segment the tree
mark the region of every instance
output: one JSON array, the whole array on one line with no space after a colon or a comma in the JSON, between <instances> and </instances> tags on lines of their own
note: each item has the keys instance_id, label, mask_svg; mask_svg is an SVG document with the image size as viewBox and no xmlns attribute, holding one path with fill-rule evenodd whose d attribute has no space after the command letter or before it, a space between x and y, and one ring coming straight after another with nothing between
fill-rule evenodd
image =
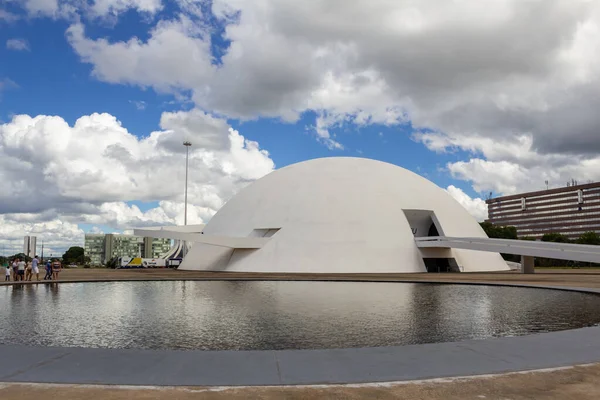
<instances>
[{"instance_id":1,"label":"tree","mask_svg":"<svg viewBox=\"0 0 600 400\"><path fill-rule=\"evenodd\" d=\"M64 253L62 257L63 261L64 264L77 263L82 263L85 261L84 250L82 247L76 246L72 246L74 247L71 247Z\"/></svg>"},{"instance_id":2,"label":"tree","mask_svg":"<svg viewBox=\"0 0 600 400\"><path fill-rule=\"evenodd\" d=\"M576 243L580 244L595 245L600 245L600 237L596 232L590 231L591 232L586 232L579 237L576 241Z\"/></svg>"},{"instance_id":3,"label":"tree","mask_svg":"<svg viewBox=\"0 0 600 400\"><path fill-rule=\"evenodd\" d=\"M558 233L553 232L542 235L541 241L547 242L564 243L570 243L569 238L565 235ZM545 258L537 258L539 265L544 267L559 266L567 265L569 261L555 259Z\"/></svg>"},{"instance_id":4,"label":"tree","mask_svg":"<svg viewBox=\"0 0 600 400\"><path fill-rule=\"evenodd\" d=\"M551 233L544 234L541 239L541 241L547 242L568 243L570 242L569 238L565 235L559 233L555 233L551 232Z\"/></svg>"},{"instance_id":5,"label":"tree","mask_svg":"<svg viewBox=\"0 0 600 400\"><path fill-rule=\"evenodd\" d=\"M115 257L111 259L106 263L106 267L114 269L118 267L118 257Z\"/></svg>"},{"instance_id":6,"label":"tree","mask_svg":"<svg viewBox=\"0 0 600 400\"><path fill-rule=\"evenodd\" d=\"M516 227L512 226L498 226L493 224L489 222L483 222L479 224L483 229L489 238L506 239L518 239ZM510 254L500 254L506 260L512 261L516 261L520 259L520 257Z\"/></svg>"},{"instance_id":7,"label":"tree","mask_svg":"<svg viewBox=\"0 0 600 400\"><path fill-rule=\"evenodd\" d=\"M18 253L14 255L9 257L8 256L9 260L20 259L26 261L24 262L29 262L32 260L31 257L26 256L24 253Z\"/></svg>"},{"instance_id":8,"label":"tree","mask_svg":"<svg viewBox=\"0 0 600 400\"><path fill-rule=\"evenodd\" d=\"M536 238L531 236L524 236L520 238L519 239L519 240L534 241L536 241Z\"/></svg>"},{"instance_id":9,"label":"tree","mask_svg":"<svg viewBox=\"0 0 600 400\"><path fill-rule=\"evenodd\" d=\"M481 222L480 225L486 233L488 237L492 238L507 239L517 239L517 232L516 227L512 226L498 226L493 224L489 222Z\"/></svg>"}]
</instances>

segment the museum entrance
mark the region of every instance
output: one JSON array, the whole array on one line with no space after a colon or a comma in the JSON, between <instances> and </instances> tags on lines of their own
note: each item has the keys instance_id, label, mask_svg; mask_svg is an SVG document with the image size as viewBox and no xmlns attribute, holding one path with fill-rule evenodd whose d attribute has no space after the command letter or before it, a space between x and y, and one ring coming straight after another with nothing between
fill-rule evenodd
<instances>
[{"instance_id":1,"label":"museum entrance","mask_svg":"<svg viewBox=\"0 0 600 400\"><path fill-rule=\"evenodd\" d=\"M427 272L430 273L460 272L460 270L454 258L423 258Z\"/></svg>"},{"instance_id":2,"label":"museum entrance","mask_svg":"<svg viewBox=\"0 0 600 400\"><path fill-rule=\"evenodd\" d=\"M432 210L403 210L410 226L412 232L415 237L431 237L444 236L443 230L435 214ZM452 254L449 250L439 255L441 257L432 257L433 253L429 253L423 259L427 272L431 273L460 272L457 262L454 258L444 257Z\"/></svg>"},{"instance_id":3,"label":"museum entrance","mask_svg":"<svg viewBox=\"0 0 600 400\"><path fill-rule=\"evenodd\" d=\"M443 231L433 211L431 210L403 210L412 232L415 237L439 236L443 236Z\"/></svg>"}]
</instances>

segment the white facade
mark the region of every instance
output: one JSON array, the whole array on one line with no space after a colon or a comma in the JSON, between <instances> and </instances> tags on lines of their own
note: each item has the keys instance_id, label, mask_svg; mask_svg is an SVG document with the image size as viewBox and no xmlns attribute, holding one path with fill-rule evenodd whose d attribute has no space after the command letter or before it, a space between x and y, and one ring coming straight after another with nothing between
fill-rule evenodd
<instances>
[{"instance_id":1,"label":"white facade","mask_svg":"<svg viewBox=\"0 0 600 400\"><path fill-rule=\"evenodd\" d=\"M34 258L36 254L37 241L37 237L35 236L24 236L23 255L24 253L27 257Z\"/></svg>"},{"instance_id":2,"label":"white facade","mask_svg":"<svg viewBox=\"0 0 600 400\"><path fill-rule=\"evenodd\" d=\"M462 271L493 271L508 270L507 265L497 253L458 249L417 248L415 236L487 237L475 219L445 191L426 179L403 168L379 161L357 158L322 158L299 163L278 170L249 185L223 206L204 228L202 234L195 233L181 239L195 242L179 269L188 270L296 273L381 273L426 272L424 258L448 258Z\"/></svg>"}]
</instances>

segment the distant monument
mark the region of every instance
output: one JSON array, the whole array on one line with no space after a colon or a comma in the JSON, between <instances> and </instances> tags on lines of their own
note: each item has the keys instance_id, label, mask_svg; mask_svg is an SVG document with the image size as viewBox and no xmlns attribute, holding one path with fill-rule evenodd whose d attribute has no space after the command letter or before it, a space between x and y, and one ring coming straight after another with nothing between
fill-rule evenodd
<instances>
[{"instance_id":1,"label":"distant monument","mask_svg":"<svg viewBox=\"0 0 600 400\"><path fill-rule=\"evenodd\" d=\"M24 239L23 253L27 256L31 258L35 257L36 253L37 236L25 236Z\"/></svg>"}]
</instances>

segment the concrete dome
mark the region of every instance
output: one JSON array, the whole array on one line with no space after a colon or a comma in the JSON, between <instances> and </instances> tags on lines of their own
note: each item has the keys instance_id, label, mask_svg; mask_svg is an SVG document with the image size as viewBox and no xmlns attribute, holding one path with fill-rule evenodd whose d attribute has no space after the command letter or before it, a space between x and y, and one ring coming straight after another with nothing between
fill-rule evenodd
<instances>
[{"instance_id":1,"label":"concrete dome","mask_svg":"<svg viewBox=\"0 0 600 400\"><path fill-rule=\"evenodd\" d=\"M179 269L250 272L370 273L427 272L426 261L433 258L449 260L454 270L471 271L508 270L507 265L497 253L450 249L419 249L414 242L415 236L432 236L487 237L475 219L445 191L423 177L395 165L369 159L336 157L311 160L299 163L277 170L246 187L222 207L204 228L203 234L232 237L271 237L261 249L235 249L200 243L194 245Z\"/></svg>"}]
</instances>

